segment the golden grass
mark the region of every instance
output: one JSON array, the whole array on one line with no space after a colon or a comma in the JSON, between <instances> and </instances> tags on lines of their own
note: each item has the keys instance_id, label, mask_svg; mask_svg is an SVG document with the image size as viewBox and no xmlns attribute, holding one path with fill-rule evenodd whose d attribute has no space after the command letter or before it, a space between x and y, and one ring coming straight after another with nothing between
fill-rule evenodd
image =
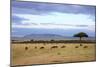
<instances>
[{"instance_id":1,"label":"golden grass","mask_svg":"<svg viewBox=\"0 0 100 67\"><path fill-rule=\"evenodd\" d=\"M38 44L32 43L34 44L26 44L22 43L24 44L12 44L12 50L11 48L12 55L11 55L12 57L11 58L12 62L11 60L11 65L23 65L38 64L43 64L56 63L71 62L86 61L93 61L97 60L95 58L95 44L83 44L81 47L80 44L76 44L72 43L73 44L68 43L70 44L58 43L48 44L44 45L43 43ZM52 46L58 46L58 48L53 48L51 49ZM27 51L26 49L25 51L25 47L28 47ZM65 46L64 48L60 48L63 46ZM39 49L42 47L44 47L43 49ZM78 48L74 48L77 46L78 46ZM83 47L88 46L85 48ZM36 47L38 48L35 48Z\"/></svg>"}]
</instances>

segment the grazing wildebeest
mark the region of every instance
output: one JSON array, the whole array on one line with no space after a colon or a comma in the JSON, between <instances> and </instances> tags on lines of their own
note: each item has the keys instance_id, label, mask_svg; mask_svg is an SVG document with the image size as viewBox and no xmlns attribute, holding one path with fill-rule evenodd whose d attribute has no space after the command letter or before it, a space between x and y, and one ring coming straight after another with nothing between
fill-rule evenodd
<instances>
[{"instance_id":1,"label":"grazing wildebeest","mask_svg":"<svg viewBox=\"0 0 100 67\"><path fill-rule=\"evenodd\" d=\"M84 46L83 48L88 48L88 46Z\"/></svg>"},{"instance_id":2,"label":"grazing wildebeest","mask_svg":"<svg viewBox=\"0 0 100 67\"><path fill-rule=\"evenodd\" d=\"M61 46L61 48L65 48L67 46Z\"/></svg>"},{"instance_id":3,"label":"grazing wildebeest","mask_svg":"<svg viewBox=\"0 0 100 67\"><path fill-rule=\"evenodd\" d=\"M58 46L52 46L51 49L54 48L58 48Z\"/></svg>"},{"instance_id":4,"label":"grazing wildebeest","mask_svg":"<svg viewBox=\"0 0 100 67\"><path fill-rule=\"evenodd\" d=\"M26 45L25 50L28 50L28 47Z\"/></svg>"},{"instance_id":5,"label":"grazing wildebeest","mask_svg":"<svg viewBox=\"0 0 100 67\"><path fill-rule=\"evenodd\" d=\"M75 48L80 48L77 46L75 46Z\"/></svg>"},{"instance_id":6,"label":"grazing wildebeest","mask_svg":"<svg viewBox=\"0 0 100 67\"><path fill-rule=\"evenodd\" d=\"M44 47L40 47L40 49L44 49Z\"/></svg>"}]
</instances>

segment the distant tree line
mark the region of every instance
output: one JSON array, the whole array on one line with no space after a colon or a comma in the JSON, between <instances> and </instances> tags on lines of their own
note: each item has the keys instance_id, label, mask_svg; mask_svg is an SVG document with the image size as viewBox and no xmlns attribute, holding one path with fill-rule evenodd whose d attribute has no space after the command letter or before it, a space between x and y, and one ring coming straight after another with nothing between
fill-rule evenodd
<instances>
[{"instance_id":1,"label":"distant tree line","mask_svg":"<svg viewBox=\"0 0 100 67\"><path fill-rule=\"evenodd\" d=\"M31 40L29 41L19 41L21 42L12 41L12 43L95 43L95 40L80 40L82 41L78 40L55 40L51 41L53 40L48 41L44 40Z\"/></svg>"}]
</instances>

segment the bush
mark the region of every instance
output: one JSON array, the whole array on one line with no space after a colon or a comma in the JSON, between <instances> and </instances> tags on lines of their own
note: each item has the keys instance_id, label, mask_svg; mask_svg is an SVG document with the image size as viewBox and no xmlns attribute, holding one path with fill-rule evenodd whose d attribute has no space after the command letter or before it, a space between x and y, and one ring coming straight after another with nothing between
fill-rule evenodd
<instances>
[{"instance_id":1,"label":"bush","mask_svg":"<svg viewBox=\"0 0 100 67\"><path fill-rule=\"evenodd\" d=\"M82 46L82 44L79 45Z\"/></svg>"},{"instance_id":2,"label":"bush","mask_svg":"<svg viewBox=\"0 0 100 67\"><path fill-rule=\"evenodd\" d=\"M50 41L54 41L56 40L52 40Z\"/></svg>"},{"instance_id":3,"label":"bush","mask_svg":"<svg viewBox=\"0 0 100 67\"><path fill-rule=\"evenodd\" d=\"M36 45L34 48L37 49Z\"/></svg>"},{"instance_id":4,"label":"bush","mask_svg":"<svg viewBox=\"0 0 100 67\"><path fill-rule=\"evenodd\" d=\"M61 53L57 53L57 55L61 55Z\"/></svg>"}]
</instances>

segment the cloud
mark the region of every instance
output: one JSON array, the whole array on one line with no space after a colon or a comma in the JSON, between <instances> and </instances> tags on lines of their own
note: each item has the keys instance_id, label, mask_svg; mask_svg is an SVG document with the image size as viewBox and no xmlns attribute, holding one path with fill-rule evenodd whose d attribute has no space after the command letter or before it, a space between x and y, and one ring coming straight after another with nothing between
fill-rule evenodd
<instances>
[{"instance_id":1,"label":"cloud","mask_svg":"<svg viewBox=\"0 0 100 67\"><path fill-rule=\"evenodd\" d=\"M21 25L12 25L13 28L24 28L29 29L27 28L32 29L36 28L39 29L66 29L64 30L71 29L82 29L91 30L95 31L95 28L94 27L96 26L92 25L87 26L83 25L79 26L75 25L66 26L60 25L31 25L33 24L29 25L23 25L25 24ZM85 26L85 27L84 28L84 26Z\"/></svg>"},{"instance_id":2,"label":"cloud","mask_svg":"<svg viewBox=\"0 0 100 67\"><path fill-rule=\"evenodd\" d=\"M21 13L25 14L23 13L27 14L25 13L30 14L30 13L33 14L40 15L44 15L49 13L56 12L69 13L80 14L84 14L95 15L95 6L89 6L83 5L85 6L81 5L74 5L70 4L72 5L68 4L60 4L46 3L31 2L23 2L13 1L12 4L12 12L13 10L15 14L15 12L18 13L23 14Z\"/></svg>"},{"instance_id":3,"label":"cloud","mask_svg":"<svg viewBox=\"0 0 100 67\"><path fill-rule=\"evenodd\" d=\"M21 24L22 20L23 21L29 20L15 15L12 15L12 22L16 24Z\"/></svg>"},{"instance_id":4,"label":"cloud","mask_svg":"<svg viewBox=\"0 0 100 67\"><path fill-rule=\"evenodd\" d=\"M90 15L79 14L75 15L77 14L62 13L59 13L55 12L47 15L42 16L40 15L24 14L14 14L15 18L16 16L19 21L20 19L20 23L14 24L13 22L12 27L15 28L39 28L42 29L40 28L49 29L82 29L95 30L95 20L94 22L92 17L91 19L91 15L89 16ZM21 19L19 18L23 18L23 20Z\"/></svg>"},{"instance_id":5,"label":"cloud","mask_svg":"<svg viewBox=\"0 0 100 67\"><path fill-rule=\"evenodd\" d=\"M80 25L94 25L95 24L95 20L94 22L93 19L91 15L77 14L76 16L76 14L62 13L53 12L53 13L46 15L41 16L41 15L27 14L14 14L14 16L18 16L17 17L26 19L28 20L21 20L21 24L22 23L26 24L24 23L33 24L31 23L35 24L33 23L38 24L42 23L43 25L43 23L46 24L62 24L66 25L67 24Z\"/></svg>"}]
</instances>

